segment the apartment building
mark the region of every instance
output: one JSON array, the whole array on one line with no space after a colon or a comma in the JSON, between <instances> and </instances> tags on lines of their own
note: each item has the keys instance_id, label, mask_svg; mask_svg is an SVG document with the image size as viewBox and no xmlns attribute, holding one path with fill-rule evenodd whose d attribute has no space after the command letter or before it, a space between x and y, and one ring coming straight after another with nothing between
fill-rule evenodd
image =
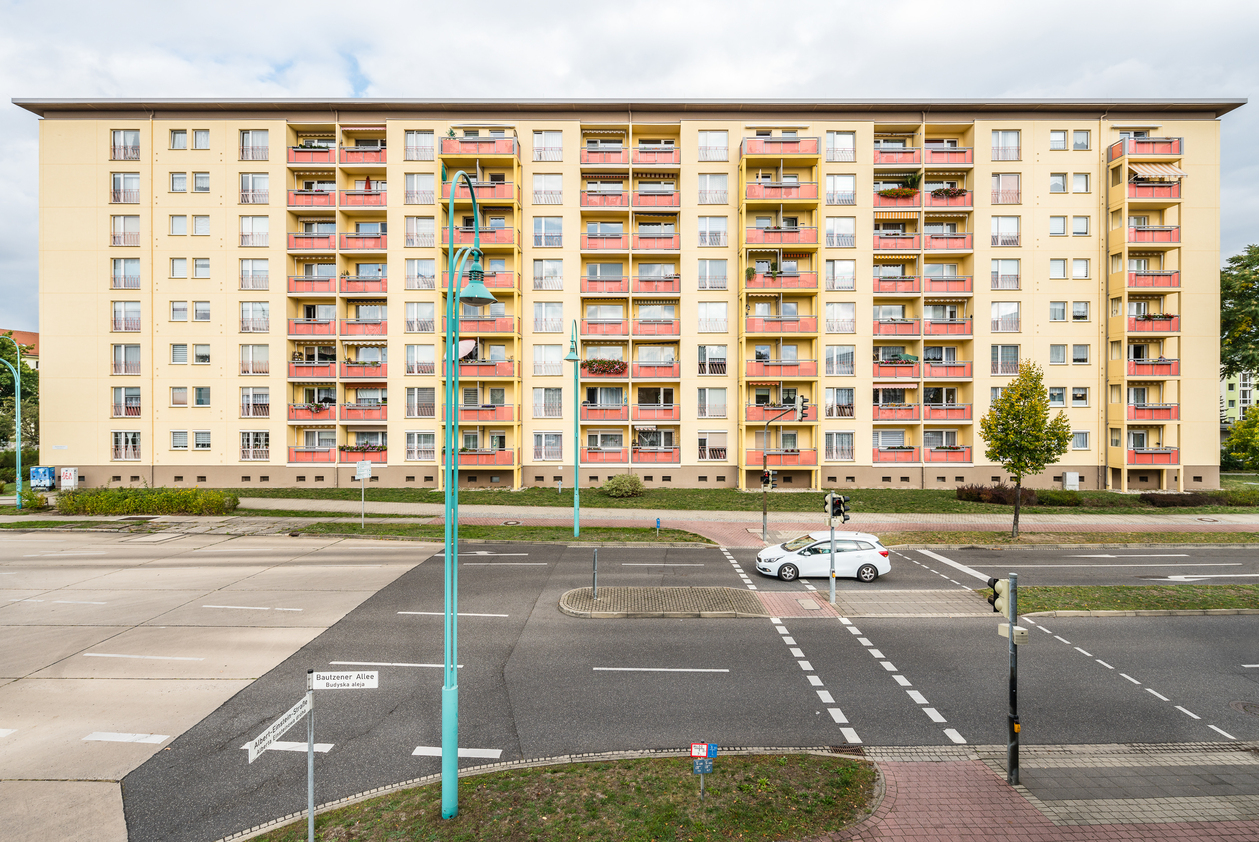
<instances>
[{"instance_id":1,"label":"apartment building","mask_svg":"<svg viewBox=\"0 0 1259 842\"><path fill-rule=\"evenodd\" d=\"M1032 484L1053 485L1075 472L1084 488L1192 488L1218 485L1216 386L1218 378L1219 118L1243 101L733 102L306 100L16 101L41 117L40 270L44 462L78 467L85 483L324 486L349 483L356 461L371 460L383 485L439 486L444 423L457 423L460 484L507 488L572 482L576 456L582 486L632 470L652 486L757 488L765 465L783 488L948 487L1005 478L985 457L977 422L1024 358L1042 364L1052 404L1068 413L1074 433L1071 450ZM477 241L494 303L459 313L457 408L443 409L448 254ZM803 418L788 410L800 395L811 403Z\"/></svg>"}]
</instances>

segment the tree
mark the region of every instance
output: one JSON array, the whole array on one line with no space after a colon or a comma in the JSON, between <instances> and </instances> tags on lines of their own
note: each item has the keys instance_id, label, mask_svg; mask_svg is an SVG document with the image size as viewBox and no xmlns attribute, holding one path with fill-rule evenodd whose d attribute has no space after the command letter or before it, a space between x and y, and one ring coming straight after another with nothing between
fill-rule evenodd
<instances>
[{"instance_id":1,"label":"tree","mask_svg":"<svg viewBox=\"0 0 1259 842\"><path fill-rule=\"evenodd\" d=\"M39 388L38 373L23 361L19 361L18 355L14 343L8 339L0 339L0 357L7 361L20 371L23 401L30 400L37 401ZM0 398L12 398L15 393L12 374L7 366L0 365ZM1 336L11 337L13 333L5 331Z\"/></svg>"},{"instance_id":2,"label":"tree","mask_svg":"<svg viewBox=\"0 0 1259 842\"><path fill-rule=\"evenodd\" d=\"M1228 258L1226 268L1221 271L1220 279L1221 301L1221 366L1225 378L1246 371L1259 371L1259 245L1251 244L1242 253Z\"/></svg>"},{"instance_id":3,"label":"tree","mask_svg":"<svg viewBox=\"0 0 1259 842\"><path fill-rule=\"evenodd\" d=\"M1043 371L1032 361L1021 361L1017 375L1004 389L980 421L980 435L987 444L986 459L999 464L1016 479L1012 537L1018 538L1022 483L1025 476L1038 474L1068 451L1072 437L1070 423L1062 411L1050 420L1048 394L1043 384Z\"/></svg>"},{"instance_id":4,"label":"tree","mask_svg":"<svg viewBox=\"0 0 1259 842\"><path fill-rule=\"evenodd\" d=\"M1259 467L1259 408L1251 407L1240 420L1233 424L1228 437L1222 447L1221 460L1223 469L1245 470ZM1225 464L1225 456L1230 457L1227 461L1227 468Z\"/></svg>"},{"instance_id":5,"label":"tree","mask_svg":"<svg viewBox=\"0 0 1259 842\"><path fill-rule=\"evenodd\" d=\"M24 387L22 406L22 438L23 450L37 449L39 445L39 409L38 400L26 400ZM6 447L15 443L16 433L15 423L16 419L14 396L0 398L0 444Z\"/></svg>"},{"instance_id":6,"label":"tree","mask_svg":"<svg viewBox=\"0 0 1259 842\"><path fill-rule=\"evenodd\" d=\"M39 407L38 402L39 387L38 372L21 360L13 342L6 339L0 339L0 357L18 369L21 378L22 400L23 441L24 449L37 445L38 439ZM12 374L7 365L0 365L0 443L6 446L15 439L15 391ZM2 336L12 336L11 332L4 332ZM29 346L23 346L24 351Z\"/></svg>"}]
</instances>

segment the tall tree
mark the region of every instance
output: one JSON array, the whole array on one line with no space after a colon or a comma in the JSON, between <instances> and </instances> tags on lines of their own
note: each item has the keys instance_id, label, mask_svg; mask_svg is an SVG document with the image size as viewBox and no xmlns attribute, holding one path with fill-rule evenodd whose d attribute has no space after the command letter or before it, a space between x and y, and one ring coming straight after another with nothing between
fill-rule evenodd
<instances>
[{"instance_id":1,"label":"tall tree","mask_svg":"<svg viewBox=\"0 0 1259 842\"><path fill-rule=\"evenodd\" d=\"M1018 537L1022 484L1024 477L1041 473L1047 465L1067 452L1072 436L1070 424L1065 414L1060 411L1055 418L1050 419L1048 394L1043 384L1043 372L1035 363L1026 360L1020 362L1018 374L1004 389L980 421L980 435L987 444L986 459L999 464L1015 478L1015 493L1012 537Z\"/></svg>"},{"instance_id":2,"label":"tall tree","mask_svg":"<svg viewBox=\"0 0 1259 842\"><path fill-rule=\"evenodd\" d=\"M1222 447L1221 463L1228 462L1228 469L1222 464L1223 469L1247 470L1259 467L1259 408L1253 407L1244 413L1243 417L1232 425L1229 435Z\"/></svg>"},{"instance_id":3,"label":"tall tree","mask_svg":"<svg viewBox=\"0 0 1259 842\"><path fill-rule=\"evenodd\" d=\"M39 388L38 373L24 362L20 361L13 341L7 338L0 339L0 357L7 361L20 371L23 401L30 400L38 400L38 392ZM0 398L12 398L14 394L13 378L8 366L0 365ZM7 331L0 335L11 338L12 333Z\"/></svg>"},{"instance_id":4,"label":"tall tree","mask_svg":"<svg viewBox=\"0 0 1259 842\"><path fill-rule=\"evenodd\" d=\"M1221 363L1224 377L1248 371L1259 371L1259 245L1252 244L1246 247L1245 251L1229 258L1220 276L1221 302Z\"/></svg>"}]
</instances>

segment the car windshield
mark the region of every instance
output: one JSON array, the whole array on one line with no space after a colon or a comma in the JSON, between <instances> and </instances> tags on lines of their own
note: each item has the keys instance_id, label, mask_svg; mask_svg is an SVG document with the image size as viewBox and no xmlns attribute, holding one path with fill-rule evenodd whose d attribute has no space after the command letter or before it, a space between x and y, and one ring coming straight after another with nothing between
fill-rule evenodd
<instances>
[{"instance_id":1,"label":"car windshield","mask_svg":"<svg viewBox=\"0 0 1259 842\"><path fill-rule=\"evenodd\" d=\"M808 535L804 535L783 544L782 546L785 550L792 551L797 551L813 543L813 539Z\"/></svg>"}]
</instances>

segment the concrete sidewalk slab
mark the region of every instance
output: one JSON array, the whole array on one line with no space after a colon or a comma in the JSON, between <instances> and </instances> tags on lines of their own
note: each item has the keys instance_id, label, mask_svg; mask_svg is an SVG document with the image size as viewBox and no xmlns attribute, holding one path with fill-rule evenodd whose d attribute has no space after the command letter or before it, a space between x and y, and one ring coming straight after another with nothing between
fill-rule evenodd
<instances>
[{"instance_id":1,"label":"concrete sidewalk slab","mask_svg":"<svg viewBox=\"0 0 1259 842\"><path fill-rule=\"evenodd\" d=\"M127 842L127 830L123 812L120 785L112 781L0 781L0 827L4 827L4 838L10 842Z\"/></svg>"}]
</instances>

